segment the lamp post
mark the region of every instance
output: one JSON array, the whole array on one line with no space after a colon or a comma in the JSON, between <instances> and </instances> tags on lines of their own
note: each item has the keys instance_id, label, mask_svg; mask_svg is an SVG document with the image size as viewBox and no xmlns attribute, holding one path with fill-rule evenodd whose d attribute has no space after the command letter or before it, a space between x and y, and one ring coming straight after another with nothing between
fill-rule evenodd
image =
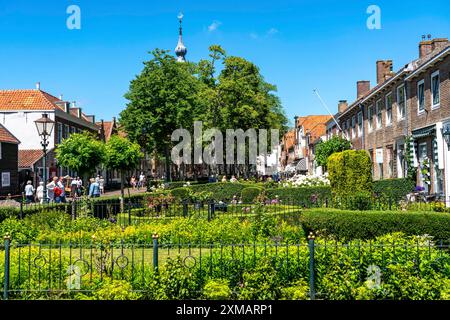
<instances>
[{"instance_id":1,"label":"lamp post","mask_svg":"<svg viewBox=\"0 0 450 320\"><path fill-rule=\"evenodd\" d=\"M41 138L41 145L43 149L43 178L44 182L43 191L43 202L47 204L47 187L46 189L47 177L46 162L47 148L49 144L49 139L53 129L55 122L48 117L48 114L42 114L42 117L36 120L35 121L36 126L38 133Z\"/></svg>"}]
</instances>

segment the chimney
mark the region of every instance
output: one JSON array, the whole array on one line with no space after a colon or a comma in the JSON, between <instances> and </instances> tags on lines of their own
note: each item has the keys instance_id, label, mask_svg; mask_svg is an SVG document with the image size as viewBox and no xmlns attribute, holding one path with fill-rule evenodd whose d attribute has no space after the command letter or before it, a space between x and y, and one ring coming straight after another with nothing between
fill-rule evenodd
<instances>
[{"instance_id":1,"label":"chimney","mask_svg":"<svg viewBox=\"0 0 450 320\"><path fill-rule=\"evenodd\" d=\"M294 128L297 128L298 124L298 116L294 116Z\"/></svg>"},{"instance_id":2,"label":"chimney","mask_svg":"<svg viewBox=\"0 0 450 320\"><path fill-rule=\"evenodd\" d=\"M437 50L441 50L445 48L449 43L448 38L437 38L432 40L431 47L432 51Z\"/></svg>"},{"instance_id":3,"label":"chimney","mask_svg":"<svg viewBox=\"0 0 450 320\"><path fill-rule=\"evenodd\" d=\"M432 41L430 40L431 36L428 37L428 40L426 40L426 36L424 35L422 36L422 40L419 44L419 58L422 58L427 55L431 53L432 49Z\"/></svg>"},{"instance_id":4,"label":"chimney","mask_svg":"<svg viewBox=\"0 0 450 320\"><path fill-rule=\"evenodd\" d=\"M343 113L348 107L348 103L347 100L340 100L338 104L338 111L339 113Z\"/></svg>"},{"instance_id":5,"label":"chimney","mask_svg":"<svg viewBox=\"0 0 450 320\"><path fill-rule=\"evenodd\" d=\"M363 96L368 92L370 91L370 81L363 80L357 82L357 99L361 98Z\"/></svg>"},{"instance_id":6,"label":"chimney","mask_svg":"<svg viewBox=\"0 0 450 320\"><path fill-rule=\"evenodd\" d=\"M117 125L116 124L116 117L113 117L113 126Z\"/></svg>"},{"instance_id":7,"label":"chimney","mask_svg":"<svg viewBox=\"0 0 450 320\"><path fill-rule=\"evenodd\" d=\"M39 90L40 90L40 82L37 82L36 85L36 89Z\"/></svg>"},{"instance_id":8,"label":"chimney","mask_svg":"<svg viewBox=\"0 0 450 320\"><path fill-rule=\"evenodd\" d=\"M393 70L393 61L391 60L380 60L376 62L377 76L377 83L378 85L384 82L392 76Z\"/></svg>"},{"instance_id":9,"label":"chimney","mask_svg":"<svg viewBox=\"0 0 450 320\"><path fill-rule=\"evenodd\" d=\"M60 101L61 100L63 100L63 95L61 93L59 96Z\"/></svg>"}]
</instances>

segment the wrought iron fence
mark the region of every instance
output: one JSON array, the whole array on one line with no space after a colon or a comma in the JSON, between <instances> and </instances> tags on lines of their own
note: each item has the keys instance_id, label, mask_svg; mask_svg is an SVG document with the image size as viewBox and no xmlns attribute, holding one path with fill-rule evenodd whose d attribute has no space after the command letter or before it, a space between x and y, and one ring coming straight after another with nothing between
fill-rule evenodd
<instances>
[{"instance_id":1,"label":"wrought iron fence","mask_svg":"<svg viewBox=\"0 0 450 320\"><path fill-rule=\"evenodd\" d=\"M49 244L16 244L7 236L0 250L0 280L3 284L3 299L72 299L81 294L91 294L100 288L103 283L113 280L121 280L130 282L132 291L142 294L142 298L153 299L151 281L158 281L156 275L164 272L171 263L195 278L194 298L202 298L202 286L208 279L226 279L236 286L243 283L244 274L255 270L266 261L276 273L280 286L301 280L310 288L306 291L309 299L326 299L327 295L323 293L323 279L329 275L331 269L339 264L357 273L357 281L362 285L369 280L377 285L377 277L383 278L385 272L391 266L412 263L419 275L422 267L422 261L427 261L444 274L450 260L449 247L441 242L424 241L415 243L389 243L355 242L343 244L335 242L318 241L310 234L308 242L220 243L161 243L155 233L146 244L126 243L104 243L100 241L93 241L89 243Z\"/></svg>"}]
</instances>

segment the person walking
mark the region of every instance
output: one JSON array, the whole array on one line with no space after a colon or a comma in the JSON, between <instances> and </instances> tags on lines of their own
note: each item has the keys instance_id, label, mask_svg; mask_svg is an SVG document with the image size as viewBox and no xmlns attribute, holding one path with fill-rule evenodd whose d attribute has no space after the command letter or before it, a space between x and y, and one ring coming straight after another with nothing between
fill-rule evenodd
<instances>
[{"instance_id":1,"label":"person walking","mask_svg":"<svg viewBox=\"0 0 450 320\"><path fill-rule=\"evenodd\" d=\"M60 202L66 203L66 194L65 189L64 178L62 177L60 177L57 183L58 188L62 189L61 190L60 198Z\"/></svg>"},{"instance_id":2,"label":"person walking","mask_svg":"<svg viewBox=\"0 0 450 320\"><path fill-rule=\"evenodd\" d=\"M93 178L91 178L90 181L91 183L89 189L89 197L91 198L100 197L100 187L98 182Z\"/></svg>"},{"instance_id":3,"label":"person walking","mask_svg":"<svg viewBox=\"0 0 450 320\"><path fill-rule=\"evenodd\" d=\"M99 180L100 194L104 194L104 180L103 176L100 176Z\"/></svg>"},{"instance_id":4,"label":"person walking","mask_svg":"<svg viewBox=\"0 0 450 320\"><path fill-rule=\"evenodd\" d=\"M82 195L83 187L82 179L79 177L77 177L77 194L79 198Z\"/></svg>"},{"instance_id":5,"label":"person walking","mask_svg":"<svg viewBox=\"0 0 450 320\"><path fill-rule=\"evenodd\" d=\"M35 192L34 188L32 184L32 181L28 180L26 185L25 188L25 192L26 202L27 204L30 203L34 202L34 192Z\"/></svg>"},{"instance_id":6,"label":"person walking","mask_svg":"<svg viewBox=\"0 0 450 320\"><path fill-rule=\"evenodd\" d=\"M47 195L49 202L50 203L55 202L55 191L56 183L58 179L58 177L53 177L47 185L46 187L47 189Z\"/></svg>"},{"instance_id":7,"label":"person walking","mask_svg":"<svg viewBox=\"0 0 450 320\"><path fill-rule=\"evenodd\" d=\"M78 183L77 178L73 178L75 179L72 179L71 184L71 195L72 199L76 198L77 196L77 191L78 187L77 185Z\"/></svg>"},{"instance_id":8,"label":"person walking","mask_svg":"<svg viewBox=\"0 0 450 320\"><path fill-rule=\"evenodd\" d=\"M43 203L44 195L44 182L40 180L39 185L36 190L36 196L39 203L41 204Z\"/></svg>"},{"instance_id":9,"label":"person walking","mask_svg":"<svg viewBox=\"0 0 450 320\"><path fill-rule=\"evenodd\" d=\"M138 187L138 191L139 190L145 186L145 176L142 171L139 177Z\"/></svg>"}]
</instances>

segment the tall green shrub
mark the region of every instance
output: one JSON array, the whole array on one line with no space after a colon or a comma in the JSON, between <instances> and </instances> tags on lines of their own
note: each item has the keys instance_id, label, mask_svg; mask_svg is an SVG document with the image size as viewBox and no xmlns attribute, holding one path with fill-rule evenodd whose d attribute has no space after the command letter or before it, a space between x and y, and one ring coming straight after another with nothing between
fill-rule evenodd
<instances>
[{"instance_id":1,"label":"tall green shrub","mask_svg":"<svg viewBox=\"0 0 450 320\"><path fill-rule=\"evenodd\" d=\"M364 150L348 150L331 155L328 159L328 164L329 178L332 190L338 197L344 197L356 194L370 194L372 191L372 184L371 161L369 154Z\"/></svg>"}]
</instances>

